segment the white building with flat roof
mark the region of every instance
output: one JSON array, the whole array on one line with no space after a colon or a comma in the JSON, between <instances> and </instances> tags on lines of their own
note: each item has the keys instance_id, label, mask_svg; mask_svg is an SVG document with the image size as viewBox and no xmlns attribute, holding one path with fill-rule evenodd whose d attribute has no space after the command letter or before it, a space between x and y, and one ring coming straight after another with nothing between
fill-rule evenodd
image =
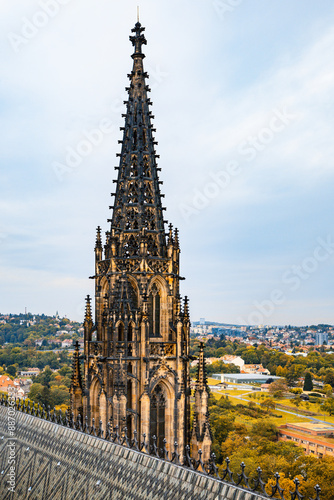
<instances>
[{"instance_id":1,"label":"white building with flat roof","mask_svg":"<svg viewBox=\"0 0 334 500\"><path fill-rule=\"evenodd\" d=\"M274 380L281 378L282 377L264 375L260 374L247 374L242 373L238 374L212 374L211 377L221 382L230 383L241 384L266 383L269 377Z\"/></svg>"}]
</instances>

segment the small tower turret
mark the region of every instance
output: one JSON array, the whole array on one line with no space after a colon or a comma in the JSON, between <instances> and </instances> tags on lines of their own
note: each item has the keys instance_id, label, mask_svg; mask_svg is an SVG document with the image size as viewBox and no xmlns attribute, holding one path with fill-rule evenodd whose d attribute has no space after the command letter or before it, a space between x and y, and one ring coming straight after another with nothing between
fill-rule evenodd
<instances>
[{"instance_id":1,"label":"small tower turret","mask_svg":"<svg viewBox=\"0 0 334 500\"><path fill-rule=\"evenodd\" d=\"M72 375L71 379L70 394L71 406L75 419L80 414L82 417L82 392L83 388L81 375L80 362L79 342L76 340L72 364Z\"/></svg>"},{"instance_id":2,"label":"small tower turret","mask_svg":"<svg viewBox=\"0 0 334 500\"><path fill-rule=\"evenodd\" d=\"M207 461L209 460L211 453L212 438L209 419L208 403L209 393L209 388L207 384L207 378L204 353L204 343L201 342L199 351L197 377L195 389L195 397L194 418L191 442L192 448L192 455L196 460L198 457L198 450L202 449L202 460Z\"/></svg>"}]
</instances>

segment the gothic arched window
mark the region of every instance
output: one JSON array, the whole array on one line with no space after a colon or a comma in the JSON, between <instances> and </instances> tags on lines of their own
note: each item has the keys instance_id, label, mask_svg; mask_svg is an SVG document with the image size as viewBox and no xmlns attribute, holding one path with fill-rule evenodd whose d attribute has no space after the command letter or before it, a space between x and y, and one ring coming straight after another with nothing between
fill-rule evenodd
<instances>
[{"instance_id":1,"label":"gothic arched window","mask_svg":"<svg viewBox=\"0 0 334 500\"><path fill-rule=\"evenodd\" d=\"M155 337L160 336L160 293L156 285L157 284L153 284L149 296L149 327L150 331L149 333L151 337Z\"/></svg>"},{"instance_id":2,"label":"gothic arched window","mask_svg":"<svg viewBox=\"0 0 334 500\"><path fill-rule=\"evenodd\" d=\"M127 411L127 415L126 422L128 437L131 441L132 437L133 431L133 418L131 410L133 410L133 381L130 379L128 379L127 384L127 410L131 411Z\"/></svg>"},{"instance_id":3,"label":"gothic arched window","mask_svg":"<svg viewBox=\"0 0 334 500\"><path fill-rule=\"evenodd\" d=\"M123 323L119 323L119 324L117 328L117 335L118 341L123 342L124 340L124 327Z\"/></svg>"},{"instance_id":4,"label":"gothic arched window","mask_svg":"<svg viewBox=\"0 0 334 500\"><path fill-rule=\"evenodd\" d=\"M166 401L166 397L162 388L161 385L157 385L151 395L150 410L150 439L155 435L157 439L157 444L158 448L163 448L163 441L165 437L165 417Z\"/></svg>"}]
</instances>

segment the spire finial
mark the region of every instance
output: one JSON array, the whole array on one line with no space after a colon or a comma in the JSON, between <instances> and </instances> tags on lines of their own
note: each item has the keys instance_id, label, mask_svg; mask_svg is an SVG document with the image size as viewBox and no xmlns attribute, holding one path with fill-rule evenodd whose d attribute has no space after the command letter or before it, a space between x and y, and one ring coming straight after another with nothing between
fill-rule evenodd
<instances>
[{"instance_id":1,"label":"spire finial","mask_svg":"<svg viewBox=\"0 0 334 500\"><path fill-rule=\"evenodd\" d=\"M145 29L138 20L135 26L131 31L136 34L134 35L136 36L130 36L129 38L135 48L135 51L131 58L141 57L139 58L144 58L145 56L142 52L142 45L146 45L147 43L145 36L141 33L146 30Z\"/></svg>"},{"instance_id":2,"label":"spire finial","mask_svg":"<svg viewBox=\"0 0 334 500\"><path fill-rule=\"evenodd\" d=\"M85 318L85 322L90 323L92 322L91 305L91 299L89 295L88 294L85 300L86 300Z\"/></svg>"},{"instance_id":3,"label":"spire finial","mask_svg":"<svg viewBox=\"0 0 334 500\"><path fill-rule=\"evenodd\" d=\"M178 232L179 232L177 228L175 228L174 231L174 242L175 248L179 248L179 241Z\"/></svg>"},{"instance_id":4,"label":"spire finial","mask_svg":"<svg viewBox=\"0 0 334 500\"><path fill-rule=\"evenodd\" d=\"M169 226L168 241L168 245L172 245L173 243L173 226L170 222Z\"/></svg>"},{"instance_id":5,"label":"spire finial","mask_svg":"<svg viewBox=\"0 0 334 500\"><path fill-rule=\"evenodd\" d=\"M101 232L101 228L99 225L97 228L96 239L96 243L95 248L98 249L96 248L100 248L102 249Z\"/></svg>"},{"instance_id":6,"label":"spire finial","mask_svg":"<svg viewBox=\"0 0 334 500\"><path fill-rule=\"evenodd\" d=\"M139 24L139 6L137 6L137 21Z\"/></svg>"}]
</instances>

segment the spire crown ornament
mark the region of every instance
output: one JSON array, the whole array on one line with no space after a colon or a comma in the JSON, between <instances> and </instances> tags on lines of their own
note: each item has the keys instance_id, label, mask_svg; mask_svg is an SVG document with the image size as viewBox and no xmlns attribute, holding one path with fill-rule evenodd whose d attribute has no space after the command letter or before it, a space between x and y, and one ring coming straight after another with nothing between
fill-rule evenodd
<instances>
[{"instance_id":1,"label":"spire crown ornament","mask_svg":"<svg viewBox=\"0 0 334 500\"><path fill-rule=\"evenodd\" d=\"M142 45L146 45L147 43L145 36L142 34L145 29L138 20L134 27L131 31L136 34L134 35L136 36L130 36L129 38L135 48L135 51L131 58L141 57L139 58L144 58L145 56L142 52Z\"/></svg>"},{"instance_id":2,"label":"spire crown ornament","mask_svg":"<svg viewBox=\"0 0 334 500\"><path fill-rule=\"evenodd\" d=\"M87 295L85 300L86 300L85 314L85 318L84 322L87 323L92 323L91 303L91 299L90 295Z\"/></svg>"},{"instance_id":3,"label":"spire crown ornament","mask_svg":"<svg viewBox=\"0 0 334 500\"><path fill-rule=\"evenodd\" d=\"M95 249L101 249L102 251L102 245L101 232L101 228L99 225L97 228L96 238L96 242Z\"/></svg>"}]
</instances>

